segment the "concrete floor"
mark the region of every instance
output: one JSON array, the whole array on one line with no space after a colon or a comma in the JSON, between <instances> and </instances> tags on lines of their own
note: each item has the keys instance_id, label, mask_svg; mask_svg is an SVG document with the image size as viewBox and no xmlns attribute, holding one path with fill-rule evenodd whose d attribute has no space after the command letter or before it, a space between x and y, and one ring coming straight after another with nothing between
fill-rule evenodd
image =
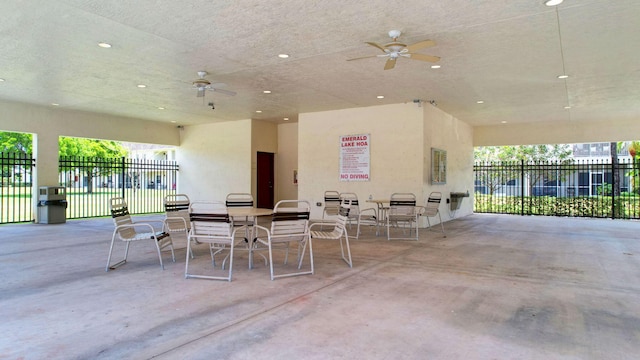
<instances>
[{"instance_id":1,"label":"concrete floor","mask_svg":"<svg viewBox=\"0 0 640 360\"><path fill-rule=\"evenodd\" d=\"M232 283L184 278L185 240L178 239L177 263L172 263L165 253L165 270L161 272L153 244L133 244L128 263L114 271L104 272L112 228L111 219L76 220L54 225L5 225L0 227L0 319L0 359L399 359L638 359L640 355L640 223L627 221L475 214L446 223L447 239L435 232L422 231L419 242L388 240L371 236L352 242L354 269L349 269L340 259L336 242L314 242L316 274L269 281L268 268L259 262L253 270L247 268L247 253L237 253ZM208 264L206 249L198 249L194 263Z\"/></svg>"}]
</instances>

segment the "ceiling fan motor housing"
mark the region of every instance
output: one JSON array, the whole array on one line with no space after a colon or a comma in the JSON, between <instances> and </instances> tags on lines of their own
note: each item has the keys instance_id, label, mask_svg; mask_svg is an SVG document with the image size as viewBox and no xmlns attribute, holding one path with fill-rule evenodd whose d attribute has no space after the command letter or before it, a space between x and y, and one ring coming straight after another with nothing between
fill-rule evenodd
<instances>
[{"instance_id":1,"label":"ceiling fan motor housing","mask_svg":"<svg viewBox=\"0 0 640 360\"><path fill-rule=\"evenodd\" d=\"M204 79L198 79L193 82L193 85L198 88L202 88L208 86L206 85L210 85L210 83L208 80Z\"/></svg>"}]
</instances>

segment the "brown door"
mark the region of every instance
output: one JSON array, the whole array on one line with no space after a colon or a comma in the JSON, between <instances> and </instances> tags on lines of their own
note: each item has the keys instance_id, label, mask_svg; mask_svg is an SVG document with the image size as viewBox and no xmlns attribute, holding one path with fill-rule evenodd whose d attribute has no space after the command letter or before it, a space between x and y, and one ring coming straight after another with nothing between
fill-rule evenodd
<instances>
[{"instance_id":1,"label":"brown door","mask_svg":"<svg viewBox=\"0 0 640 360\"><path fill-rule=\"evenodd\" d=\"M274 204L274 153L257 152L257 208L273 208Z\"/></svg>"}]
</instances>

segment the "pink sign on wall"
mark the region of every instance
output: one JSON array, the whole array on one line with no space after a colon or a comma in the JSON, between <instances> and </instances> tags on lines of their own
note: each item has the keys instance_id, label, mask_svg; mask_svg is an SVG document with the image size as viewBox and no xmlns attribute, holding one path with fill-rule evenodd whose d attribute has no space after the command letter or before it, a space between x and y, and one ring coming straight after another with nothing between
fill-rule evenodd
<instances>
[{"instance_id":1,"label":"pink sign on wall","mask_svg":"<svg viewBox=\"0 0 640 360\"><path fill-rule=\"evenodd\" d=\"M370 134L357 134L355 135L348 135L340 136L340 181L370 181Z\"/></svg>"}]
</instances>

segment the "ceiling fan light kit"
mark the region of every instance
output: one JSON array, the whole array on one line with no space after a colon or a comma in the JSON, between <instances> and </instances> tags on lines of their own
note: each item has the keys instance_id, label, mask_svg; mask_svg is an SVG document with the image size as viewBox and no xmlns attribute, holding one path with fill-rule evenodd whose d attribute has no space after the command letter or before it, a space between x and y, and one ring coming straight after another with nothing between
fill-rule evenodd
<instances>
[{"instance_id":1,"label":"ceiling fan light kit","mask_svg":"<svg viewBox=\"0 0 640 360\"><path fill-rule=\"evenodd\" d=\"M402 32L398 30L391 30L388 34L392 39L392 41L386 44L382 45L372 42L364 42L367 44L381 50L384 54L348 59L347 61L376 57L382 57L387 58L384 68L384 70L394 69L397 59L402 57L415 60L431 62L436 62L440 60L439 57L430 55L415 53L415 51L436 45L435 41L431 40L425 40L409 45L397 41Z\"/></svg>"}]
</instances>

